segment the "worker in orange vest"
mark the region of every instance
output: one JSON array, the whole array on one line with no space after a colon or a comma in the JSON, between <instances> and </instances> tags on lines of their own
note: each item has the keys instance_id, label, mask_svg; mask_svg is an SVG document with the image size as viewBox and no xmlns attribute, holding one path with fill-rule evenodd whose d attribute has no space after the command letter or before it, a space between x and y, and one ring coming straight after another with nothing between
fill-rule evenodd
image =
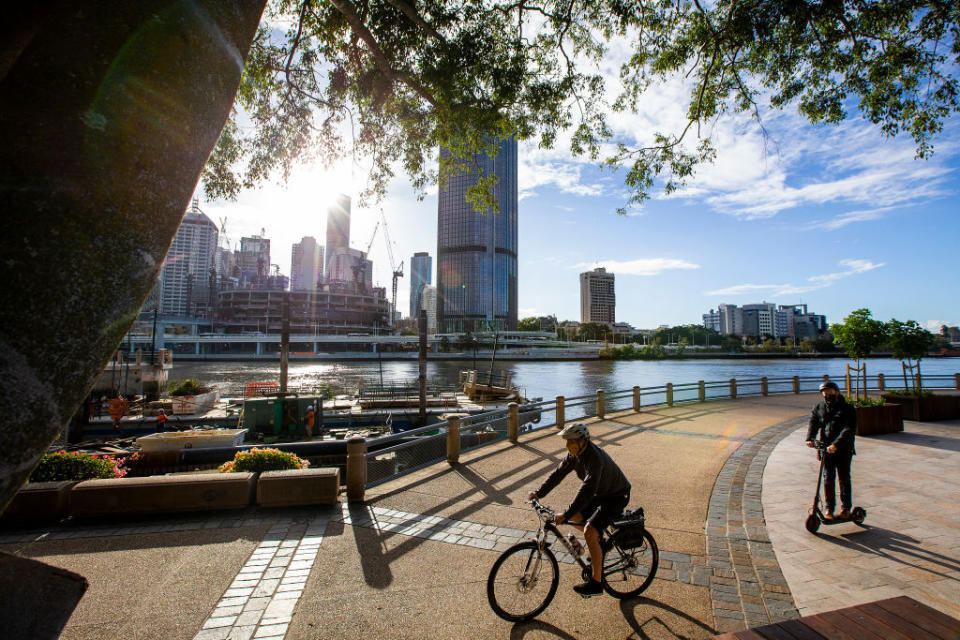
<instances>
[{"instance_id":1,"label":"worker in orange vest","mask_svg":"<svg viewBox=\"0 0 960 640\"><path fill-rule=\"evenodd\" d=\"M121 419L125 415L128 405L128 401L119 394L117 397L110 400L108 404L108 412L113 422L114 429L119 429Z\"/></svg>"},{"instance_id":2,"label":"worker in orange vest","mask_svg":"<svg viewBox=\"0 0 960 640\"><path fill-rule=\"evenodd\" d=\"M315 422L315 414L314 409L311 404L307 409L305 417L306 421L305 427L307 439L312 439L312 433Z\"/></svg>"},{"instance_id":3,"label":"worker in orange vest","mask_svg":"<svg viewBox=\"0 0 960 640\"><path fill-rule=\"evenodd\" d=\"M168 419L166 415L164 409L160 408L156 417L157 423L158 430L157 428L158 433L163 433L165 430L165 425Z\"/></svg>"}]
</instances>

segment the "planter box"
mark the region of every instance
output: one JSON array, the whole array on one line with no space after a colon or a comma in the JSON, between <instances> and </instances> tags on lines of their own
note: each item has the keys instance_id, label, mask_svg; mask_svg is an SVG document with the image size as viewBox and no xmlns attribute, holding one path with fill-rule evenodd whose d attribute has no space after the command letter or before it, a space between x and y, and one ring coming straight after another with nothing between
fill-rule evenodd
<instances>
[{"instance_id":1,"label":"planter box","mask_svg":"<svg viewBox=\"0 0 960 640\"><path fill-rule=\"evenodd\" d=\"M257 503L262 506L293 506L330 505L338 503L340 487L339 470L335 468L318 468L314 469L270 471L261 473L257 485Z\"/></svg>"},{"instance_id":2,"label":"planter box","mask_svg":"<svg viewBox=\"0 0 960 640\"><path fill-rule=\"evenodd\" d=\"M208 473L182 475L90 480L78 483L70 492L69 513L76 517L133 514L167 513L245 508L249 505L256 489L256 473L241 473L212 474Z\"/></svg>"},{"instance_id":3,"label":"planter box","mask_svg":"<svg viewBox=\"0 0 960 640\"><path fill-rule=\"evenodd\" d=\"M78 482L72 481L27 483L18 491L0 518L0 522L6 524L55 521L67 516L69 491Z\"/></svg>"},{"instance_id":4,"label":"planter box","mask_svg":"<svg viewBox=\"0 0 960 640\"><path fill-rule=\"evenodd\" d=\"M903 431L903 411L901 406L896 404L856 408L857 420L857 435L871 435Z\"/></svg>"},{"instance_id":5,"label":"planter box","mask_svg":"<svg viewBox=\"0 0 960 640\"><path fill-rule=\"evenodd\" d=\"M919 421L931 421L956 419L960 418L960 396L952 395L936 395L925 397L911 397L892 394L884 394L883 397L887 403L894 403L902 406L904 419Z\"/></svg>"}]
</instances>

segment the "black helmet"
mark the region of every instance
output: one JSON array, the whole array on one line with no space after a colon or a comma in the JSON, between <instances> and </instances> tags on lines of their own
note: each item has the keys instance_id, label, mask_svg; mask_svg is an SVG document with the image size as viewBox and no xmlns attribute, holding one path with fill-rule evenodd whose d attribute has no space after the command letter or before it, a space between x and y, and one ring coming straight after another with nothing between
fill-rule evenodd
<instances>
[{"instance_id":1,"label":"black helmet","mask_svg":"<svg viewBox=\"0 0 960 640\"><path fill-rule=\"evenodd\" d=\"M835 382L831 381L824 381L819 387L819 391L821 392L827 389L831 389L835 390L839 392L839 386Z\"/></svg>"}]
</instances>

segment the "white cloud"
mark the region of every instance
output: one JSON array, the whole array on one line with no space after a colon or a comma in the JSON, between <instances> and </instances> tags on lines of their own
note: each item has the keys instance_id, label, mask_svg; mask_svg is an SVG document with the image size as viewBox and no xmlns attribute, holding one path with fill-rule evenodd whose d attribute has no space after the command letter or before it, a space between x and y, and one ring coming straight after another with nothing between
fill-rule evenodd
<instances>
[{"instance_id":1,"label":"white cloud","mask_svg":"<svg viewBox=\"0 0 960 640\"><path fill-rule=\"evenodd\" d=\"M882 267L886 263L875 263L871 261L862 259L845 259L838 262L845 270L826 274L817 275L806 278L810 285L776 284L743 284L707 291L704 295L715 296L736 296L760 293L769 293L776 296L801 294L821 289L828 287L838 280L854 275L870 271Z\"/></svg>"},{"instance_id":2,"label":"white cloud","mask_svg":"<svg viewBox=\"0 0 960 640\"><path fill-rule=\"evenodd\" d=\"M627 261L601 260L594 263L581 263L575 264L570 268L591 269L598 267L604 267L610 272L617 275L628 275L649 276L656 275L667 270L682 270L699 269L700 265L679 259L663 258L650 258Z\"/></svg>"},{"instance_id":3,"label":"white cloud","mask_svg":"<svg viewBox=\"0 0 960 640\"><path fill-rule=\"evenodd\" d=\"M836 230L856 222L863 222L881 219L884 213L894 209L896 207L884 207L880 208L860 210L844 212L831 219L817 221L802 227L807 230L821 229L830 230Z\"/></svg>"},{"instance_id":4,"label":"white cloud","mask_svg":"<svg viewBox=\"0 0 960 640\"><path fill-rule=\"evenodd\" d=\"M927 320L925 323L926 328L932 332L939 333L940 327L943 326L951 327L952 326L960 326L960 322L955 321L931 320Z\"/></svg>"}]
</instances>

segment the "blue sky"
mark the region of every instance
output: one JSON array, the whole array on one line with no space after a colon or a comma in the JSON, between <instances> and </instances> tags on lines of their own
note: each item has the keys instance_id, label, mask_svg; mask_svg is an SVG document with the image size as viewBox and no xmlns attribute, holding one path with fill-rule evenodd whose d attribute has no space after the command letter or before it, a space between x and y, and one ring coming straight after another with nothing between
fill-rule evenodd
<instances>
[{"instance_id":1,"label":"blue sky","mask_svg":"<svg viewBox=\"0 0 960 640\"><path fill-rule=\"evenodd\" d=\"M614 212L628 200L621 176L570 155L563 139L550 151L526 142L519 146L519 316L555 314L561 319L579 319L579 272L603 265L616 274L617 319L641 328L701 322L701 314L721 303L805 303L833 323L860 306L869 308L877 319L914 319L934 330L942 323L960 325L960 257L960 126L948 120L930 160L915 160L912 141L904 135L890 140L855 115L841 126L812 126L790 111L762 113L766 138L749 118L734 115L717 121L706 131L719 149L715 163L701 167L685 188L669 196L654 190L652 199L625 217ZM290 245L306 234L324 241L326 205L338 190L359 192L363 169L342 167L329 171L303 166L286 185L272 183L241 195L236 202L204 202L200 206L216 221L225 216L230 240L264 229L273 242L273 260L284 274L290 271ZM436 254L437 201L435 188L418 202L404 176L398 174L384 203L353 211L352 246L364 249L382 206L388 218L396 259L408 261L416 250ZM686 89L675 81L650 94L638 114L610 114L616 139L629 144L642 144L654 130L680 123ZM390 271L381 228L371 250L375 280L389 289ZM397 307L407 314L409 278L401 280Z\"/></svg>"}]
</instances>

